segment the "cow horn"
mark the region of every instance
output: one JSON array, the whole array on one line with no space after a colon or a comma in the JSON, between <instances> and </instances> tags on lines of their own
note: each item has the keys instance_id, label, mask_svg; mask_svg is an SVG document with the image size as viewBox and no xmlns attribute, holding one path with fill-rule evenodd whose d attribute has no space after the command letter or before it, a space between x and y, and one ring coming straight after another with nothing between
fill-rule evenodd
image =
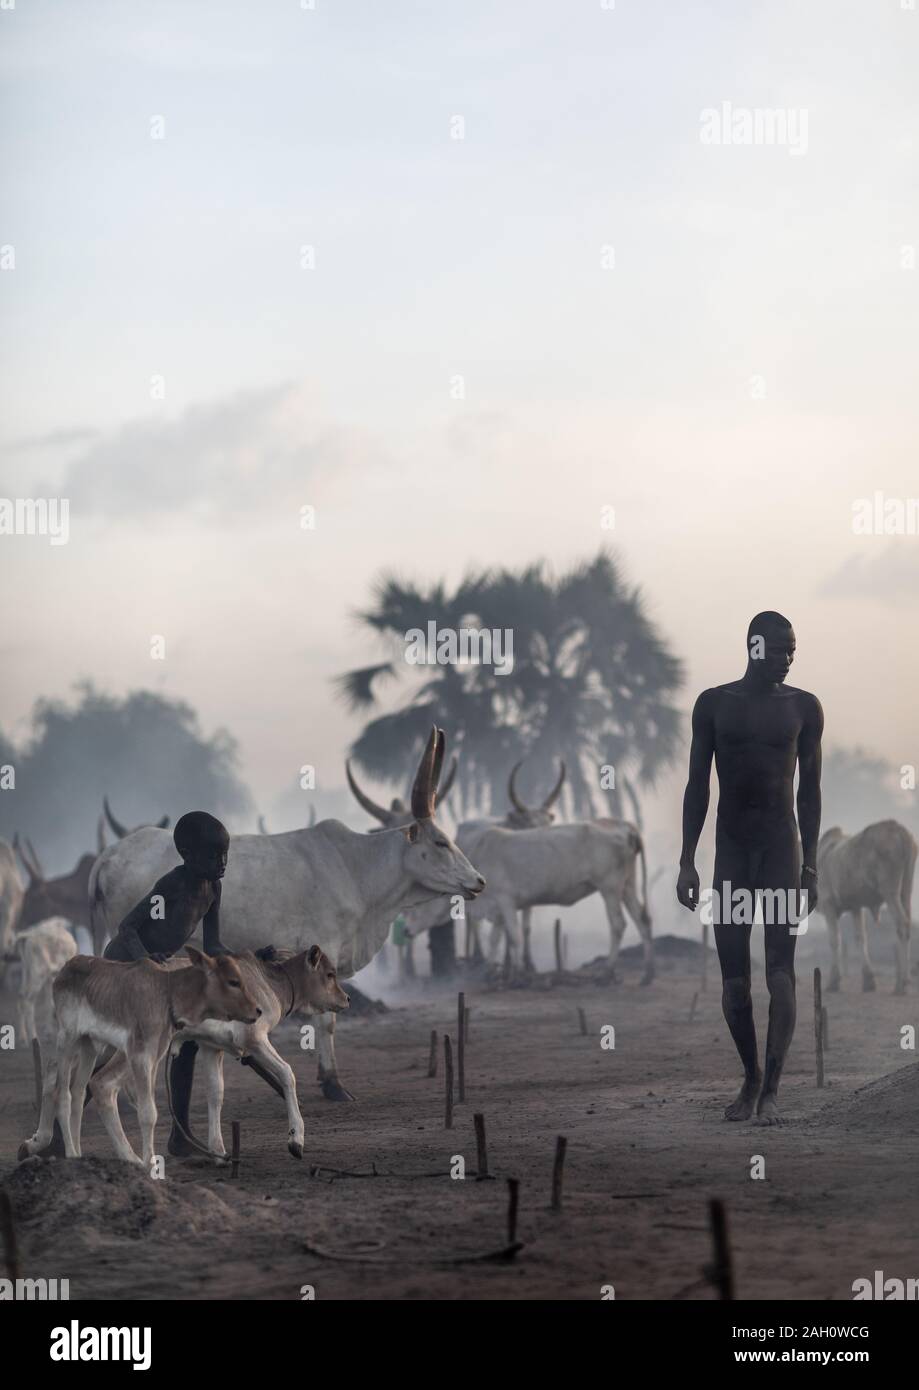
<instances>
[{"instance_id":1,"label":"cow horn","mask_svg":"<svg viewBox=\"0 0 919 1390\"><path fill-rule=\"evenodd\" d=\"M45 874L39 858L30 839L26 836L26 843L34 866L36 870L37 876L41 881L45 881Z\"/></svg>"},{"instance_id":2,"label":"cow horn","mask_svg":"<svg viewBox=\"0 0 919 1390\"><path fill-rule=\"evenodd\" d=\"M15 832L13 839L13 848L18 854L22 863L26 870L31 881L38 883L43 882L43 876L37 862L31 862L25 848L20 839L18 832Z\"/></svg>"},{"instance_id":3,"label":"cow horn","mask_svg":"<svg viewBox=\"0 0 919 1390\"><path fill-rule=\"evenodd\" d=\"M434 804L434 769L443 761L443 732L433 726L417 770L411 793L411 811L415 820L427 820L433 818Z\"/></svg>"},{"instance_id":4,"label":"cow horn","mask_svg":"<svg viewBox=\"0 0 919 1390\"><path fill-rule=\"evenodd\" d=\"M516 763L512 769L510 774L508 786L508 795L511 802L515 809L522 814L526 814L529 809L519 798L516 791L516 775L522 764L522 760Z\"/></svg>"},{"instance_id":5,"label":"cow horn","mask_svg":"<svg viewBox=\"0 0 919 1390\"><path fill-rule=\"evenodd\" d=\"M365 811L387 827L391 822L391 814L370 799L359 787L351 771L350 760L346 760L346 774L349 786L354 796Z\"/></svg>"},{"instance_id":6,"label":"cow horn","mask_svg":"<svg viewBox=\"0 0 919 1390\"><path fill-rule=\"evenodd\" d=\"M257 819L258 832L262 835L266 835L269 833L267 827L264 816L260 814Z\"/></svg>"},{"instance_id":7,"label":"cow horn","mask_svg":"<svg viewBox=\"0 0 919 1390\"><path fill-rule=\"evenodd\" d=\"M120 839L125 838L129 833L128 829L115 818L112 812L106 795L103 802L105 816L112 831Z\"/></svg>"},{"instance_id":8,"label":"cow horn","mask_svg":"<svg viewBox=\"0 0 919 1390\"><path fill-rule=\"evenodd\" d=\"M454 754L451 759L451 763L442 785L438 787L436 795L436 805L443 804L449 795L455 779L458 765L458 758Z\"/></svg>"},{"instance_id":9,"label":"cow horn","mask_svg":"<svg viewBox=\"0 0 919 1390\"><path fill-rule=\"evenodd\" d=\"M566 778L566 766L564 760L560 760L560 769L558 779L555 786L543 803L542 810L547 811L554 803L557 799L560 793Z\"/></svg>"},{"instance_id":10,"label":"cow horn","mask_svg":"<svg viewBox=\"0 0 919 1390\"><path fill-rule=\"evenodd\" d=\"M156 824L156 828L167 829L170 823L170 819L168 815L164 815Z\"/></svg>"},{"instance_id":11,"label":"cow horn","mask_svg":"<svg viewBox=\"0 0 919 1390\"><path fill-rule=\"evenodd\" d=\"M310 810L309 823L309 828L316 826L317 816L315 805L311 805Z\"/></svg>"},{"instance_id":12,"label":"cow horn","mask_svg":"<svg viewBox=\"0 0 919 1390\"><path fill-rule=\"evenodd\" d=\"M105 832L105 820L103 815L100 815L97 823L97 850L100 855L106 847Z\"/></svg>"}]
</instances>

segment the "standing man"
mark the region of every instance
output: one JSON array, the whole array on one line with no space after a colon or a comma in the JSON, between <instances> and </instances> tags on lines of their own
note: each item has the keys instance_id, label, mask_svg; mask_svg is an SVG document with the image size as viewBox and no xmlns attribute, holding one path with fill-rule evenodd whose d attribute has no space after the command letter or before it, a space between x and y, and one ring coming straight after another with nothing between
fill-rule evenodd
<instances>
[{"instance_id":1,"label":"standing man","mask_svg":"<svg viewBox=\"0 0 919 1390\"><path fill-rule=\"evenodd\" d=\"M784 684L795 653L795 634L788 619L769 610L754 617L747 632L748 665L741 680L703 691L693 709L689 775L683 805L683 844L677 890L678 902L693 912L699 901L699 877L693 861L708 808L711 760L714 755L719 784L713 895L715 936L723 982L722 1009L745 1071L738 1097L724 1110L727 1120L748 1120L756 1110L757 1124L780 1124L776 1094L796 1018L794 960L798 920L817 903L816 857L821 813L820 780L823 713L816 696ZM752 1007L750 960L751 913L734 910L732 899L738 891L763 903L766 977L770 1000L764 1071L760 1070ZM796 764L799 772L797 805L799 828L794 816L794 781Z\"/></svg>"}]
</instances>

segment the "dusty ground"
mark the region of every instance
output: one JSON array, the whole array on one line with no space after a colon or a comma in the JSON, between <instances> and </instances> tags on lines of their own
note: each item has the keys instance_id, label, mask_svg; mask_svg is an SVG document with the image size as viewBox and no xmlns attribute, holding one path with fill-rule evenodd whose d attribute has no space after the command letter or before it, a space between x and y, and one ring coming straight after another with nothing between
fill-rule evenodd
<instances>
[{"instance_id":1,"label":"dusty ground","mask_svg":"<svg viewBox=\"0 0 919 1390\"><path fill-rule=\"evenodd\" d=\"M721 1112L740 1080L734 1051L722 1019L715 971L688 1022L697 976L685 963L661 972L654 987L639 990L634 968L619 987L580 986L490 993L467 983L472 1014L465 1104L457 1106L454 1130L444 1130L442 1060L437 1081L426 1078L429 1032L454 1027L455 995L430 995L381 1016L343 1021L338 1030L341 1076L358 1097L356 1104L325 1103L314 1084L314 1064L290 1028L277 1042L298 1073L307 1129L307 1156L301 1163L288 1156L282 1103L256 1076L228 1061L225 1121L242 1121L243 1165L238 1181L204 1163L168 1160L167 1181L157 1184L111 1160L97 1117L86 1120L83 1163L15 1163L16 1145L34 1128L32 1059L24 1050L0 1053L0 1177L13 1195L25 1274L71 1278L71 1298L209 1298L298 1299L302 1285L314 1285L316 1298L600 1298L602 1284L614 1284L618 1299L710 1298L713 1291L697 1282L710 1254L706 1201L716 1195L728 1204L739 1298L850 1299L852 1281L879 1269L902 1278L919 1276L914 1232L919 1148L919 1073L914 1069L855 1094L916 1058L899 1047L903 1025L919 1026L919 993L897 1000L889 963L878 968L878 992L862 995L854 967L843 994L829 996L830 1034L826 1089L815 1088L810 968L818 941L801 942L798 1031L783 1087L783 1130L724 1123ZM521 1180L519 1234L526 1246L512 1264L443 1264L436 1261L504 1245L508 1175ZM499 1181L450 1180L450 1155L462 1154L475 1169L474 1110L486 1116L490 1168ZM568 1137L563 1212L548 1211L554 1144L559 1133ZM315 1165L395 1174L361 1179L310 1176ZM326 1258L303 1248L309 1243L340 1255L370 1253L377 1262ZM754 982L763 1037L767 996L760 970ZM615 1025L615 1051L601 1050L600 1027ZM750 1179L752 1156L765 1157L765 1180ZM579 1035L577 1006L585 1008L590 1035ZM9 1000L0 995L0 1021L11 1018Z\"/></svg>"}]
</instances>

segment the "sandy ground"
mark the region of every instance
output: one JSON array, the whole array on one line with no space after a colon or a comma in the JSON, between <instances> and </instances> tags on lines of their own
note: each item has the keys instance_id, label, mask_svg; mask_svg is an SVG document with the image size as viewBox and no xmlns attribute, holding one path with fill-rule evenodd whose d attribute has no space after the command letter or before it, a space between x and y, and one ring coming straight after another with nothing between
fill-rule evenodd
<instances>
[{"instance_id":1,"label":"sandy ground","mask_svg":"<svg viewBox=\"0 0 919 1390\"><path fill-rule=\"evenodd\" d=\"M324 1299L600 1299L602 1285L614 1284L617 1299L711 1298L701 1272L711 1257L706 1202L715 1195L727 1203L739 1299L850 1299L853 1280L879 1269L902 1278L919 1276L914 1230L919 1139L919 1074L900 1045L903 1025L919 1026L919 994L894 998L892 965L879 956L877 993L863 994L854 964L842 993L828 997L830 1036L826 1088L816 1088L810 966L828 960L814 937L800 947L798 1030L782 1089L786 1126L771 1130L724 1122L721 1111L739 1083L738 1065L722 1016L715 970L689 1023L691 1001L700 984L693 965L671 964L649 990L638 988L638 967L627 967L622 985L492 991L467 982L472 1027L466 1057L467 1097L450 1132L444 1129L442 1056L437 1080L426 1077L429 1033L455 1028L456 996L418 984L417 997L381 1016L341 1021L338 1046L342 1078L358 1097L355 1104L326 1103L315 1086L313 1061L289 1026L275 1040L298 1074L308 1137L302 1163L288 1155L282 1102L251 1072L228 1060L225 1124L242 1123L243 1165L237 1181L204 1161L167 1160L167 1180L157 1183L111 1159L97 1116L86 1119L83 1161L15 1163L16 1145L34 1129L32 1059L24 1050L0 1053L0 1177L13 1197L25 1276L69 1277L72 1298L209 1298L298 1299L305 1284ZM519 1254L512 1263L446 1263L504 1245L508 1175L520 1179ZM475 1171L474 1110L486 1117L491 1182L450 1179L451 1156L461 1154ZM568 1138L563 1211L549 1211L553 1151L557 1134ZM762 1039L765 1035L766 992L759 968L754 981ZM312 1174L314 1165L387 1175L363 1178ZM600 1029L615 1027L615 1050L600 1048ZM751 1159L765 1159L765 1179L751 1179ZM589 1036L579 1034L577 1007L585 1009ZM10 1000L0 995L0 1021L11 1018ZM166 1119L157 1134L165 1149Z\"/></svg>"}]
</instances>

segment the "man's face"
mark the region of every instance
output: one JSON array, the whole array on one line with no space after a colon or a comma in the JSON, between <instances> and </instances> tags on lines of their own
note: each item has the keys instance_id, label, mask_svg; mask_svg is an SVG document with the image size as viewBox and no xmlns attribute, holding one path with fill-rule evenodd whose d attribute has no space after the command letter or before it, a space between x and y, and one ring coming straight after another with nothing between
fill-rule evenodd
<instances>
[{"instance_id":1,"label":"man's face","mask_svg":"<svg viewBox=\"0 0 919 1390\"><path fill-rule=\"evenodd\" d=\"M767 680L780 684L785 681L794 658L796 645L793 629L771 630L764 634L765 646L762 662L763 673Z\"/></svg>"}]
</instances>

